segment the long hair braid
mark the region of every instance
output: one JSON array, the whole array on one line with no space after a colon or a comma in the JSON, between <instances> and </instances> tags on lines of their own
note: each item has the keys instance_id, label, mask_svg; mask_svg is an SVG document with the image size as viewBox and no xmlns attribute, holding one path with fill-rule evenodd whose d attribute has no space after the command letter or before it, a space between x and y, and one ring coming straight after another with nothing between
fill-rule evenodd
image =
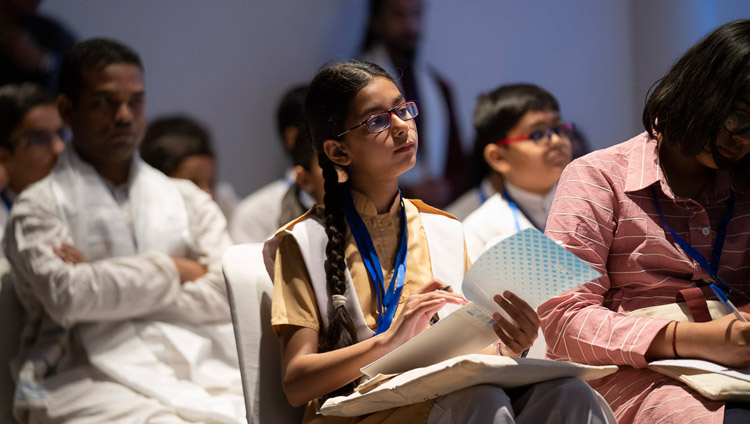
<instances>
[{"instance_id":1,"label":"long hair braid","mask_svg":"<svg viewBox=\"0 0 750 424\"><path fill-rule=\"evenodd\" d=\"M324 199L325 214L324 223L327 238L325 267L328 295L333 296L344 296L346 292L346 275L345 248L347 227L341 203L340 190L337 167L326 154L323 147L326 140L340 140L339 134L346 130L344 126L353 99L360 90L370 83L373 78L380 77L392 80L388 73L378 66L370 63L353 60L334 64L324 67L315 77L309 86L304 106L305 121L323 173L325 194ZM319 348L324 351L336 350L358 342L355 328L350 314L345 305L340 302L335 302L335 309L326 336L326 340ZM350 392L354 385L348 384L332 394Z\"/></svg>"}]
</instances>

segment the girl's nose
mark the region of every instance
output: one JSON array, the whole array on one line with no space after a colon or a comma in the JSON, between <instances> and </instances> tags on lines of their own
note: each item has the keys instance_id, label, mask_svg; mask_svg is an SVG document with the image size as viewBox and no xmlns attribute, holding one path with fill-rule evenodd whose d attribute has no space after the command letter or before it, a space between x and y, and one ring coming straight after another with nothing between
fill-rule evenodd
<instances>
[{"instance_id":1,"label":"girl's nose","mask_svg":"<svg viewBox=\"0 0 750 424\"><path fill-rule=\"evenodd\" d=\"M393 135L399 135L407 133L409 129L408 123L397 116L395 112L390 113L391 125L391 130Z\"/></svg>"}]
</instances>

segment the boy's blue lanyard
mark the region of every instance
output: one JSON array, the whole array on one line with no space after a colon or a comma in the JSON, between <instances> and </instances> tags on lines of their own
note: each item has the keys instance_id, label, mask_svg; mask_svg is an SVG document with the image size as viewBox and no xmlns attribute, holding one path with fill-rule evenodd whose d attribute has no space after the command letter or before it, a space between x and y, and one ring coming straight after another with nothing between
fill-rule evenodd
<instances>
[{"instance_id":1,"label":"boy's blue lanyard","mask_svg":"<svg viewBox=\"0 0 750 424\"><path fill-rule=\"evenodd\" d=\"M656 191L652 185L650 188L653 198L663 224L677 242L681 248L705 270L719 287L727 294L730 292L730 288L717 274L721 254L726 235L727 226L732 217L735 198L731 190L730 195L726 202L728 210L722 220L713 249L710 264L706 261L705 257L688 243L676 234L666 223L662 209L658 200Z\"/></svg>"},{"instance_id":2,"label":"boy's blue lanyard","mask_svg":"<svg viewBox=\"0 0 750 424\"><path fill-rule=\"evenodd\" d=\"M404 284L407 261L407 232L405 210L403 200L399 191L401 206L401 237L392 280L386 291L380 261L367 228L355 208L349 185L344 184L340 188L343 199L343 210L368 273L376 289L379 315L376 334L380 334L388 329L393 319Z\"/></svg>"},{"instance_id":3,"label":"boy's blue lanyard","mask_svg":"<svg viewBox=\"0 0 750 424\"><path fill-rule=\"evenodd\" d=\"M484 192L480 184L480 186L477 187L478 191L479 203L481 205L487 200L487 196Z\"/></svg>"},{"instance_id":4,"label":"boy's blue lanyard","mask_svg":"<svg viewBox=\"0 0 750 424\"><path fill-rule=\"evenodd\" d=\"M537 225L530 217L515 201L509 194L505 187L502 192L502 196L508 204L512 212L517 232L521 232L520 218L520 214L523 214L532 225L537 229L542 232L544 232L544 228L539 228Z\"/></svg>"},{"instance_id":5,"label":"boy's blue lanyard","mask_svg":"<svg viewBox=\"0 0 750 424\"><path fill-rule=\"evenodd\" d=\"M5 190L1 190L3 191L0 191L0 199L1 197L3 203L7 210L8 211L10 211L12 207L12 203L7 194Z\"/></svg>"}]
</instances>

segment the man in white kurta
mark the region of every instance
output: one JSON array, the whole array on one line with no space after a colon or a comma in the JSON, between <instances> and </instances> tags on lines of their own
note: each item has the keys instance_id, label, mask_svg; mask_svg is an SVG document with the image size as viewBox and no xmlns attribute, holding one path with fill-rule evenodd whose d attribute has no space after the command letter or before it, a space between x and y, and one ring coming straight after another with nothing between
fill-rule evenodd
<instances>
[{"instance_id":1,"label":"man in white kurta","mask_svg":"<svg viewBox=\"0 0 750 424\"><path fill-rule=\"evenodd\" d=\"M143 69L135 52L112 40L95 39L76 44L60 74L78 73L80 85L71 85L61 76L60 113L73 131L72 147L63 153L51 175L28 188L15 201L3 243L14 274L16 290L27 314L16 371L18 381L14 407L19 420L36 423L59 422L173 423L188 422L243 423L244 405L232 327L220 261L223 251L231 245L222 213L210 197L190 182L170 179L141 161L136 152L145 127Z\"/></svg>"}]
</instances>

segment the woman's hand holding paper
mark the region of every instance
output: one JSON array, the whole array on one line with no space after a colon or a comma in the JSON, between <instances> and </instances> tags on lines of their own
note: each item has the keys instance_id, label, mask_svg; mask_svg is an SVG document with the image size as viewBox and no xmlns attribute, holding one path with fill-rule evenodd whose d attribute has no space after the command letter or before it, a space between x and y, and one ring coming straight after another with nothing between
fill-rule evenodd
<instances>
[{"instance_id":1,"label":"woman's hand holding paper","mask_svg":"<svg viewBox=\"0 0 750 424\"><path fill-rule=\"evenodd\" d=\"M538 336L538 330L540 326L540 319L535 310L519 297L509 291L505 291L502 296L498 294L494 296L495 302L512 318L513 322L510 322L498 313L493 313L493 318L496 322L493 326L496 333L502 342L501 349L501 353L505 356L521 356L523 352L530 348Z\"/></svg>"}]
</instances>

